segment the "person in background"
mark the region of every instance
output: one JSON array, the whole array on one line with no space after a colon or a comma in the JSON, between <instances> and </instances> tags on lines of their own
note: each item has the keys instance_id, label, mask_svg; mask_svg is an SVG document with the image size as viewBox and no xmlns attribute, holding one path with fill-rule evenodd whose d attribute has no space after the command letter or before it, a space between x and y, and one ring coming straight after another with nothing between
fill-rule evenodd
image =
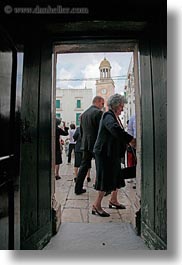
<instances>
[{"instance_id":1,"label":"person in background","mask_svg":"<svg viewBox=\"0 0 182 265\"><path fill-rule=\"evenodd\" d=\"M82 159L81 163L76 180L75 189L75 195L79 195L86 192L86 189L83 188L83 184L89 168L90 168L92 157L93 159L93 149L97 136L99 125L100 120L102 116L103 112L102 110L104 106L104 100L103 98L99 96L95 96L93 99L92 104L89 108L82 113L80 121L81 144L81 151L83 151Z\"/></svg>"},{"instance_id":2,"label":"person in background","mask_svg":"<svg viewBox=\"0 0 182 265\"><path fill-rule=\"evenodd\" d=\"M71 157L72 151L76 150L75 149L75 142L73 138L73 136L75 132L76 129L75 124L70 124L69 136L68 140L69 138L69 147L68 156L68 160L67 164L71 164Z\"/></svg>"},{"instance_id":3,"label":"person in background","mask_svg":"<svg viewBox=\"0 0 182 265\"><path fill-rule=\"evenodd\" d=\"M128 133L129 134L133 136L132 145L133 150L134 148L134 152L136 155L136 118L135 114L133 115L132 115L128 121L127 131ZM136 160L132 151L128 149L130 149L131 148L126 149L130 151L128 151L129 154L127 156L127 166L130 167L136 165Z\"/></svg>"},{"instance_id":4,"label":"person in background","mask_svg":"<svg viewBox=\"0 0 182 265\"><path fill-rule=\"evenodd\" d=\"M95 155L96 169L96 174L95 189L99 192L94 203L93 202L92 214L97 214L102 217L107 217L111 215L102 209L102 200L106 192L111 192L111 197L109 203L109 208L121 209L125 209L126 207L118 202L117 193L118 195L118 189L125 186L124 178L122 178L121 162L121 158L125 156L126 149L126 145L132 141L133 137L126 132L125 131L123 126L119 117L123 111L124 103L126 103L125 97L119 94L115 94L110 96L107 103L108 105L108 111L104 113L100 122L98 134L97 139L95 143L93 151Z\"/></svg>"},{"instance_id":5,"label":"person in background","mask_svg":"<svg viewBox=\"0 0 182 265\"><path fill-rule=\"evenodd\" d=\"M61 119L56 118L56 136L55 141L56 139L55 146L55 176L56 180L62 179L61 178L59 174L60 163L61 165L62 163L62 152L60 144L60 137L61 135L66 136L68 135L68 132L69 128L65 126L65 122L61 122L63 123L63 128L64 129L60 128Z\"/></svg>"},{"instance_id":6,"label":"person in background","mask_svg":"<svg viewBox=\"0 0 182 265\"><path fill-rule=\"evenodd\" d=\"M132 145L128 145L127 148L127 153L126 151L127 157L127 167L131 167L136 166L136 115L132 115L128 121L127 132L131 135L133 136ZM130 183L134 182L133 189L136 189L136 184L134 180L132 179L127 182Z\"/></svg>"},{"instance_id":7,"label":"person in background","mask_svg":"<svg viewBox=\"0 0 182 265\"><path fill-rule=\"evenodd\" d=\"M69 139L67 139L69 138L65 139L65 143L64 144L65 148L65 152L66 156L68 156L69 150Z\"/></svg>"}]
</instances>

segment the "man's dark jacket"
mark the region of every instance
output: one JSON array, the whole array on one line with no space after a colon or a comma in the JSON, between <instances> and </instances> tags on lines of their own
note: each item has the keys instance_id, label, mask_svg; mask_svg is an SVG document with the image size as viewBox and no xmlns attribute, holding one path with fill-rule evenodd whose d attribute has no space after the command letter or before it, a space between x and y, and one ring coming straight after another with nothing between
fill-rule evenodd
<instances>
[{"instance_id":1,"label":"man's dark jacket","mask_svg":"<svg viewBox=\"0 0 182 265\"><path fill-rule=\"evenodd\" d=\"M88 151L93 151L93 149L97 136L99 125L103 112L97 107L93 105L92 104L81 116L80 126L81 140L81 150Z\"/></svg>"}]
</instances>

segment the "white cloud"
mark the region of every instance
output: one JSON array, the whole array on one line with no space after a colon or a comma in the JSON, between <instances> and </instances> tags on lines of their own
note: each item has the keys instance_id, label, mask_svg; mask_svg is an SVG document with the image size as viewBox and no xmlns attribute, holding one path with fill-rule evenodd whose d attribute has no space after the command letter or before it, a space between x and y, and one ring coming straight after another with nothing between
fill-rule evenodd
<instances>
[{"instance_id":1,"label":"white cloud","mask_svg":"<svg viewBox=\"0 0 182 265\"><path fill-rule=\"evenodd\" d=\"M99 78L100 74L99 70L99 66L104 57L110 62L111 66L111 75L114 79L115 87L116 92L121 92L124 90L125 80L121 80L123 76L126 76L132 54L133 53L76 53L72 54L62 54L58 55L57 60L57 74L58 72L57 78L62 79L81 79L78 81L57 81L57 85L60 84L62 88L85 88L85 86L88 88L92 88L95 94L96 83L96 79ZM114 76L115 77L120 77L120 80L115 80ZM89 80L90 78L94 78L94 80ZM88 80L81 80L86 79Z\"/></svg>"},{"instance_id":2,"label":"white cloud","mask_svg":"<svg viewBox=\"0 0 182 265\"><path fill-rule=\"evenodd\" d=\"M95 94L96 86L96 79L99 78L99 64L98 62L94 62L96 63L86 65L85 69L82 72L83 74L83 78L87 79L91 78L91 79L93 78L94 80L87 80L85 81L85 85L87 88L91 88L93 89L93 93Z\"/></svg>"}]
</instances>

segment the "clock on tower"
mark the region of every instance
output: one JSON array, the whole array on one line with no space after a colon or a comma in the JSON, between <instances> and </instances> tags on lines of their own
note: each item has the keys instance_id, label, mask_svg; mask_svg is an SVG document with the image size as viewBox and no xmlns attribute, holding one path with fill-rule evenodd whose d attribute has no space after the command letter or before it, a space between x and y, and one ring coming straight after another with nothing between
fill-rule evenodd
<instances>
[{"instance_id":1,"label":"clock on tower","mask_svg":"<svg viewBox=\"0 0 182 265\"><path fill-rule=\"evenodd\" d=\"M101 91L101 92L103 95L106 94L107 91L104 87Z\"/></svg>"}]
</instances>

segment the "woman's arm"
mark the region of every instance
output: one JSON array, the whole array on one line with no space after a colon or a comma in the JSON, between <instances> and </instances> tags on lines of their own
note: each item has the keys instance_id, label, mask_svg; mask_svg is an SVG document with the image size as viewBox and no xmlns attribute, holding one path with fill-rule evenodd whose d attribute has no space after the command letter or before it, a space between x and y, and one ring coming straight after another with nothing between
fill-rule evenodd
<instances>
[{"instance_id":1,"label":"woman's arm","mask_svg":"<svg viewBox=\"0 0 182 265\"><path fill-rule=\"evenodd\" d=\"M133 137L126 132L125 131L119 124L117 120L109 113L107 113L103 118L103 125L105 126L106 130L108 130L113 137L118 139L120 141L124 141L122 142L128 143L132 141Z\"/></svg>"}]
</instances>

